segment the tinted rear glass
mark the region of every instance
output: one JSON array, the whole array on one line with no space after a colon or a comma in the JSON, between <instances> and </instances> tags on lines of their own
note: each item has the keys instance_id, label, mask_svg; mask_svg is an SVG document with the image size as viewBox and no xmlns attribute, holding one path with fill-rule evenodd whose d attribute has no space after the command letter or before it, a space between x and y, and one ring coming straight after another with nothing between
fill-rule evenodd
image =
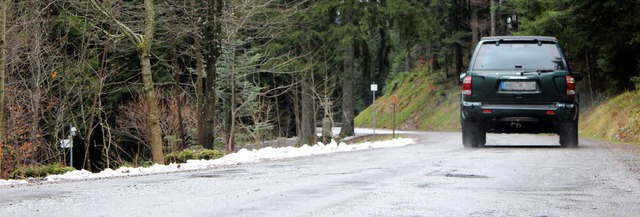
<instances>
[{"instance_id":1,"label":"tinted rear glass","mask_svg":"<svg viewBox=\"0 0 640 217\"><path fill-rule=\"evenodd\" d=\"M503 42L498 45L494 43L483 43L479 51L476 56L475 62L473 66L473 70L565 70L566 68L557 46L552 43L542 43L544 44L521 42Z\"/></svg>"}]
</instances>

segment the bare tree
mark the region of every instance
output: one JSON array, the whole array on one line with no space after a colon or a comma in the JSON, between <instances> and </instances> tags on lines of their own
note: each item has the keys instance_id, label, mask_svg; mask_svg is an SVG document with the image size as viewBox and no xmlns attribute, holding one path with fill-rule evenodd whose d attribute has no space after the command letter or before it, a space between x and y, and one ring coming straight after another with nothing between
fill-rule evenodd
<instances>
[{"instance_id":1,"label":"bare tree","mask_svg":"<svg viewBox=\"0 0 640 217\"><path fill-rule=\"evenodd\" d=\"M4 168L4 151L2 145L4 142L4 112L5 106L4 102L5 86L5 82L6 58L6 49L5 45L6 33L6 19L7 21L6 13L8 5L9 0L0 0L0 177L5 177L3 176Z\"/></svg>"},{"instance_id":2,"label":"bare tree","mask_svg":"<svg viewBox=\"0 0 640 217\"><path fill-rule=\"evenodd\" d=\"M0 9L2 16L2 41L1 50L2 85L1 104L2 116L1 120L2 124L0 144L0 155L13 162L1 162L0 174L16 166L39 162L54 162L60 160L61 152L57 147L57 143L49 140L56 131L50 128L56 124L50 118L58 102L56 97L46 97L53 95L52 91L56 86L54 79L57 75L57 70L63 63L64 57L60 53L62 41L55 37L48 37L48 25L50 21L50 4L45 4L40 1L0 1Z\"/></svg>"},{"instance_id":3,"label":"bare tree","mask_svg":"<svg viewBox=\"0 0 640 217\"><path fill-rule=\"evenodd\" d=\"M157 96L154 86L153 77L150 60L151 54L151 49L154 31L154 19L155 14L153 0L144 0L145 17L145 21L144 35L139 35L117 19L100 3L96 0L90 0L91 4L104 16L114 23L119 30L124 33L137 49L141 67L142 65L143 90L149 111L148 115L148 119L150 134L150 141L153 163L164 164L163 152L162 133L160 125L160 121Z\"/></svg>"},{"instance_id":4,"label":"bare tree","mask_svg":"<svg viewBox=\"0 0 640 217\"><path fill-rule=\"evenodd\" d=\"M6 49L5 45L6 35L6 23L7 17L6 13L8 5L9 0L0 0L0 143L2 143L4 139L3 133L4 131L3 125L4 121L4 111L5 107L4 103L5 83L5 77L6 63L7 65L6 58ZM0 161L0 166L0 168L2 164ZM0 171L3 169L1 167Z\"/></svg>"},{"instance_id":5,"label":"bare tree","mask_svg":"<svg viewBox=\"0 0 640 217\"><path fill-rule=\"evenodd\" d=\"M226 118L224 122L225 127L227 151L231 152L235 150L235 135L238 129L245 129L251 131L246 133L252 135L258 135L260 131L265 131L274 125L267 123L272 120L264 118L268 114L257 110L261 108L270 108L270 106L263 104L261 98L272 92L282 90L290 90L293 84L275 87L263 87L250 79L259 72L270 73L295 74L307 71L313 67L307 67L295 71L290 69L290 65L296 63L308 54L297 55L293 52L285 53L280 56L271 56L267 59L264 49L274 40L280 37L291 28L291 20L294 14L303 11L301 5L302 1L294 4L290 3L282 3L276 0L241 0L239 1L230 1L226 6L221 21L223 31L222 44L224 48L221 53L221 63L218 67L220 76L228 79L221 80L222 90L228 90L223 92L225 107L224 114ZM248 126L239 120L247 118L261 121L252 123ZM313 93L309 91L309 99L313 104ZM311 107L308 111L314 111ZM313 119L313 115L307 118Z\"/></svg>"}]
</instances>

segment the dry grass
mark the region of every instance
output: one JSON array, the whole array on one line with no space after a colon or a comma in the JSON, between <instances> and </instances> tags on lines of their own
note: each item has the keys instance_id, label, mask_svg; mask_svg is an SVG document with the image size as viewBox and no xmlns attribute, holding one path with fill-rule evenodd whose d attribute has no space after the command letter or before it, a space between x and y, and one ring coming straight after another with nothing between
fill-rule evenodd
<instances>
[{"instance_id":1,"label":"dry grass","mask_svg":"<svg viewBox=\"0 0 640 217\"><path fill-rule=\"evenodd\" d=\"M581 136L593 138L602 138L610 141L640 144L640 106L640 91L626 92L596 107L586 111L580 122L580 132Z\"/></svg>"},{"instance_id":2,"label":"dry grass","mask_svg":"<svg viewBox=\"0 0 640 217\"><path fill-rule=\"evenodd\" d=\"M395 80L396 87L393 91L389 91L384 95L376 99L376 127L391 129L393 126L393 97L397 97L396 112L396 128L404 130L441 130L446 131L457 130L460 128L459 119L459 87L452 79L446 80L442 74L426 75L419 73L410 73ZM372 105L359 113L355 120L355 125L359 127L372 127Z\"/></svg>"}]
</instances>

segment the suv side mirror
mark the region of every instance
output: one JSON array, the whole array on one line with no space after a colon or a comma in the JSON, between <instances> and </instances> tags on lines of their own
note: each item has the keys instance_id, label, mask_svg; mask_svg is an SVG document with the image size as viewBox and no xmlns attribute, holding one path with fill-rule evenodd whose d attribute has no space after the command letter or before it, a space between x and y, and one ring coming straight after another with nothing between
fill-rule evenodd
<instances>
[{"instance_id":1,"label":"suv side mirror","mask_svg":"<svg viewBox=\"0 0 640 217\"><path fill-rule=\"evenodd\" d=\"M467 75L467 73L462 73L461 75L460 73L458 84L462 84L463 80Z\"/></svg>"},{"instance_id":2,"label":"suv side mirror","mask_svg":"<svg viewBox=\"0 0 640 217\"><path fill-rule=\"evenodd\" d=\"M576 82L583 80L583 75L580 73L576 72L572 72L571 75L572 76L573 76Z\"/></svg>"}]
</instances>

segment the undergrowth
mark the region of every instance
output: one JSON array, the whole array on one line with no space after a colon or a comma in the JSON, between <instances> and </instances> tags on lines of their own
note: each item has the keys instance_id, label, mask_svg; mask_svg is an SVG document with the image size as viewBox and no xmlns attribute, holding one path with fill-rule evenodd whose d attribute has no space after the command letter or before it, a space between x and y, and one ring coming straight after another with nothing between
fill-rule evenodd
<instances>
[{"instance_id":1,"label":"undergrowth","mask_svg":"<svg viewBox=\"0 0 640 217\"><path fill-rule=\"evenodd\" d=\"M393 97L396 96L395 121L397 129L441 130L455 130L459 129L459 88L453 78L445 78L444 73L429 73L425 70L420 71L408 72L394 76L396 77L389 81L392 85L387 85L383 95L376 99L375 111L376 127L389 129L393 127ZM355 125L359 127L373 127L373 107L370 106L358 114L355 120Z\"/></svg>"},{"instance_id":2,"label":"undergrowth","mask_svg":"<svg viewBox=\"0 0 640 217\"><path fill-rule=\"evenodd\" d=\"M58 164L54 163L54 164L45 165L41 165L25 167L21 167L13 171L10 176L11 179L23 179L32 177L34 178L45 177L49 175L54 175L63 174L67 172L75 170L74 168L70 167L62 166Z\"/></svg>"},{"instance_id":3,"label":"undergrowth","mask_svg":"<svg viewBox=\"0 0 640 217\"><path fill-rule=\"evenodd\" d=\"M596 107L589 109L584 117L580 122L580 135L593 138L601 138L618 142L640 143L640 106L640 91L624 93L613 98Z\"/></svg>"},{"instance_id":4,"label":"undergrowth","mask_svg":"<svg viewBox=\"0 0 640 217\"><path fill-rule=\"evenodd\" d=\"M164 159L166 164L173 163L185 163L189 160L200 160L202 159L207 160L211 160L221 158L223 155L223 153L217 150L213 150L205 149L200 146L197 146L192 148L177 152L173 152L165 155Z\"/></svg>"}]
</instances>

